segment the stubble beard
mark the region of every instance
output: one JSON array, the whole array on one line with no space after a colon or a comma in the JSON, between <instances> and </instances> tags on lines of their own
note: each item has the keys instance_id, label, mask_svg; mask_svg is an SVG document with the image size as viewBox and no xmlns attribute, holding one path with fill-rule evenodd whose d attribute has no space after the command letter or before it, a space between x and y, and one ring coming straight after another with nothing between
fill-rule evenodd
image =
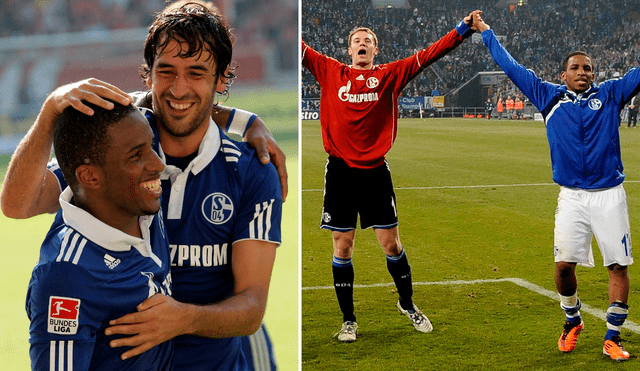
<instances>
[{"instance_id":1,"label":"stubble beard","mask_svg":"<svg viewBox=\"0 0 640 371\"><path fill-rule=\"evenodd\" d=\"M192 120L183 122L181 122L187 118L179 119L174 121L167 113L167 115L157 106L155 102L153 102L154 112L158 123L166 132L172 136L182 138L190 136L192 134L205 123L211 111L205 107L213 107L213 95L210 100L201 105L201 111L196 113L196 115ZM215 92L213 94L215 97Z\"/></svg>"}]
</instances>

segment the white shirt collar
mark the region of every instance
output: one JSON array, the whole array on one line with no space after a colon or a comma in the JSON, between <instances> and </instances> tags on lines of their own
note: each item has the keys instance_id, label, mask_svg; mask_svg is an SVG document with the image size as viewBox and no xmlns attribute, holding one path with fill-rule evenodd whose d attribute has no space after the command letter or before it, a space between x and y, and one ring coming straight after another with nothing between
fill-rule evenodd
<instances>
[{"instance_id":1,"label":"white shirt collar","mask_svg":"<svg viewBox=\"0 0 640 371\"><path fill-rule=\"evenodd\" d=\"M125 233L104 223L86 211L70 203L73 193L70 187L67 187L60 196L59 200L62 210L62 214L65 224L74 229L96 244L110 251L119 252L129 251L133 246L143 256L152 258L161 267L163 262L153 253L150 240L151 235L149 230L155 215L139 216L139 222L143 237L142 239Z\"/></svg>"},{"instance_id":2,"label":"white shirt collar","mask_svg":"<svg viewBox=\"0 0 640 371\"><path fill-rule=\"evenodd\" d=\"M195 175L202 171L215 157L221 146L221 139L219 129L211 117L210 119L209 126L199 146L198 155L193 159L184 172L187 173L190 171ZM183 171L174 166L166 165L165 169L161 176L162 179L167 179L172 175L181 173ZM165 156L161 145L159 145L160 157L165 164L166 164L166 156Z\"/></svg>"}]
</instances>

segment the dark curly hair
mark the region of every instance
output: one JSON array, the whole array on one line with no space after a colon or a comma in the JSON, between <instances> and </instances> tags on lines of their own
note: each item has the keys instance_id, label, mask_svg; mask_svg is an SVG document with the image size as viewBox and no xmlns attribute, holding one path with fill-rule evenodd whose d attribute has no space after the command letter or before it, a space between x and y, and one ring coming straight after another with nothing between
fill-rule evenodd
<instances>
[{"instance_id":1,"label":"dark curly hair","mask_svg":"<svg viewBox=\"0 0 640 371\"><path fill-rule=\"evenodd\" d=\"M160 55L172 40L177 41L180 47L179 56L183 58L199 57L205 52L209 52L215 63L217 78L226 77L226 89L221 94L228 95L228 90L236 76L235 72L235 66L231 66L234 38L221 15L214 13L207 7L195 2L189 2L177 8L168 8L157 16L150 28L144 47L144 57L145 61L140 70L140 75L145 85L150 76L156 57Z\"/></svg>"},{"instance_id":2,"label":"dark curly hair","mask_svg":"<svg viewBox=\"0 0 640 371\"><path fill-rule=\"evenodd\" d=\"M105 161L105 154L110 145L110 139L108 135L108 128L130 114L137 111L137 107L132 104L125 106L114 102L114 107L111 111L85 101L82 102L93 110L94 114L90 116L80 112L70 106L63 111L56 121L53 140L54 144L54 152L65 179L74 192L77 192L78 181L75 174L77 167L83 164L95 164L104 167Z\"/></svg>"}]
</instances>

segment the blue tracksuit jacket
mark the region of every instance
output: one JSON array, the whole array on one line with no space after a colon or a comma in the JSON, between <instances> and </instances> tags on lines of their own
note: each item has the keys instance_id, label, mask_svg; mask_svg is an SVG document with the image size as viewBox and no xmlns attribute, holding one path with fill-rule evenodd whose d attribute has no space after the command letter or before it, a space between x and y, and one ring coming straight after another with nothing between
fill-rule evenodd
<instances>
[{"instance_id":1,"label":"blue tracksuit jacket","mask_svg":"<svg viewBox=\"0 0 640 371\"><path fill-rule=\"evenodd\" d=\"M624 77L606 81L598 85L594 84L586 91L580 94L567 90L566 85L558 85L543 81L532 71L519 64L499 42L491 29L482 33L482 40L489 49L493 58L515 84L531 101L542 114L545 123L550 150L554 182L562 186L584 189L596 189L613 187L622 183L625 177L621 158L619 134L619 113L624 106L640 89L640 68L631 69Z\"/></svg>"}]
</instances>

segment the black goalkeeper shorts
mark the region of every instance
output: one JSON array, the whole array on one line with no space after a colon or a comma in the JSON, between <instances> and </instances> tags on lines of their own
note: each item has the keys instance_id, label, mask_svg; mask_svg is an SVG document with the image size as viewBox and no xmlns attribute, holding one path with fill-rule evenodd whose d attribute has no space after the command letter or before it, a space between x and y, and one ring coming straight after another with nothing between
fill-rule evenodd
<instances>
[{"instance_id":1,"label":"black goalkeeper shorts","mask_svg":"<svg viewBox=\"0 0 640 371\"><path fill-rule=\"evenodd\" d=\"M398 225L396 201L390 170L387 161L382 165L372 169L365 169L349 167L343 160L330 156L326 163L325 174L324 200L321 224L322 228L344 232L356 229L358 215L360 215L360 225L362 229L371 228L392 228Z\"/></svg>"}]
</instances>

